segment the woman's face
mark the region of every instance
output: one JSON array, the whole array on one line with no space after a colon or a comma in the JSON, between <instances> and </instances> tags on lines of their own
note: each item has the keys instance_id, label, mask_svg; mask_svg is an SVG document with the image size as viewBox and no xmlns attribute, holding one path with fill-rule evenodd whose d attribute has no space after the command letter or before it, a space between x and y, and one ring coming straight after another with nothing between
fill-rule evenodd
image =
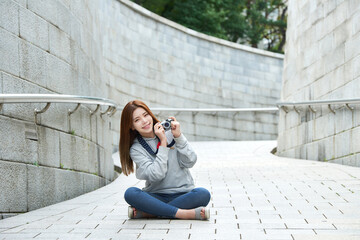
<instances>
[{"instance_id":1,"label":"woman's face","mask_svg":"<svg viewBox=\"0 0 360 240\"><path fill-rule=\"evenodd\" d=\"M153 120L151 116L146 110L141 107L138 107L133 113L133 120L132 125L133 125L132 129L135 130L136 130L144 137L155 137L155 135L153 131Z\"/></svg>"}]
</instances>

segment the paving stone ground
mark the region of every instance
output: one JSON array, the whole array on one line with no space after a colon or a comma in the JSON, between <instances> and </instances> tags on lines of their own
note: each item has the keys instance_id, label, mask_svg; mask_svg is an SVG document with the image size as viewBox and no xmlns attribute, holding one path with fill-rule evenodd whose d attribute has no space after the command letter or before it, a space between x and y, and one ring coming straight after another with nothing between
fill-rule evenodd
<instances>
[{"instance_id":1,"label":"paving stone ground","mask_svg":"<svg viewBox=\"0 0 360 240\"><path fill-rule=\"evenodd\" d=\"M276 146L276 141L255 141L253 142L191 142L198 155L198 164L191 170L197 186L208 188L212 195L209 205L211 212L211 219L207 221L158 219L129 220L127 216L127 205L123 198L124 191L131 186L142 187L144 183L133 176L126 177L121 175L112 183L100 189L70 200L0 221L0 239L98 239L102 240L131 239L247 239L251 240L264 239L304 239L308 240L319 239L333 240L360 239L360 168L327 163L276 157L269 152Z\"/></svg>"}]
</instances>

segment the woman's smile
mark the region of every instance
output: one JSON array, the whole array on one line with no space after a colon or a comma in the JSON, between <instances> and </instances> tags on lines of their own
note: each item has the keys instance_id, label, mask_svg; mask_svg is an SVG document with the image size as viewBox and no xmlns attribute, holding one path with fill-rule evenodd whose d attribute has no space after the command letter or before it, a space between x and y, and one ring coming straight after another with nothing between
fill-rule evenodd
<instances>
[{"instance_id":1,"label":"woman's smile","mask_svg":"<svg viewBox=\"0 0 360 240\"><path fill-rule=\"evenodd\" d=\"M142 128L145 129L149 129L150 127L150 123L146 125Z\"/></svg>"}]
</instances>

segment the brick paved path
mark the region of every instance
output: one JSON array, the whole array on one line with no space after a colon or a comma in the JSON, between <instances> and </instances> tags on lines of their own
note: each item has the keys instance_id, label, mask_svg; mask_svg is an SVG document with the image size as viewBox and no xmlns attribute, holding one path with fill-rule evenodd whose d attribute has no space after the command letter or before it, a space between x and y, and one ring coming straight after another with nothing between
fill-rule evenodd
<instances>
[{"instance_id":1,"label":"brick paved path","mask_svg":"<svg viewBox=\"0 0 360 240\"><path fill-rule=\"evenodd\" d=\"M113 239L222 239L226 240L235 239L311 239L360 239L360 168L310 161L275 157L268 152L277 144L272 141L258 141L256 142L196 142L192 143L198 154L198 162L192 170L196 185L209 189L212 194L210 205L212 215L210 221L168 220L128 220L127 215L127 205L122 197L125 189L131 186L144 186L133 175L129 177L120 176L111 184L98 190L68 201L0 221L0 239Z\"/></svg>"}]
</instances>

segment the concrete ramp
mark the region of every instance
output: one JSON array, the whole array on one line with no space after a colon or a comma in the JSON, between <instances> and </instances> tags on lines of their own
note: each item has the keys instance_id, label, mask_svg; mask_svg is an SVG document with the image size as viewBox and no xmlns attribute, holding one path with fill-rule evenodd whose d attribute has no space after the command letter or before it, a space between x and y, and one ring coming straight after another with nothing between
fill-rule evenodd
<instances>
[{"instance_id":1,"label":"concrete ramp","mask_svg":"<svg viewBox=\"0 0 360 240\"><path fill-rule=\"evenodd\" d=\"M253 142L191 142L198 155L198 162L192 170L196 185L209 189L212 195L209 205L211 212L211 219L207 221L155 219L128 220L127 215L127 205L123 198L124 191L131 186L143 187L143 182L138 180L132 175L128 177L121 175L112 183L102 188L71 200L0 221L0 239L146 239L290 239L360 239L360 169L348 166L327 163L293 159L274 156L270 152L276 145L276 141L257 141Z\"/></svg>"}]
</instances>

